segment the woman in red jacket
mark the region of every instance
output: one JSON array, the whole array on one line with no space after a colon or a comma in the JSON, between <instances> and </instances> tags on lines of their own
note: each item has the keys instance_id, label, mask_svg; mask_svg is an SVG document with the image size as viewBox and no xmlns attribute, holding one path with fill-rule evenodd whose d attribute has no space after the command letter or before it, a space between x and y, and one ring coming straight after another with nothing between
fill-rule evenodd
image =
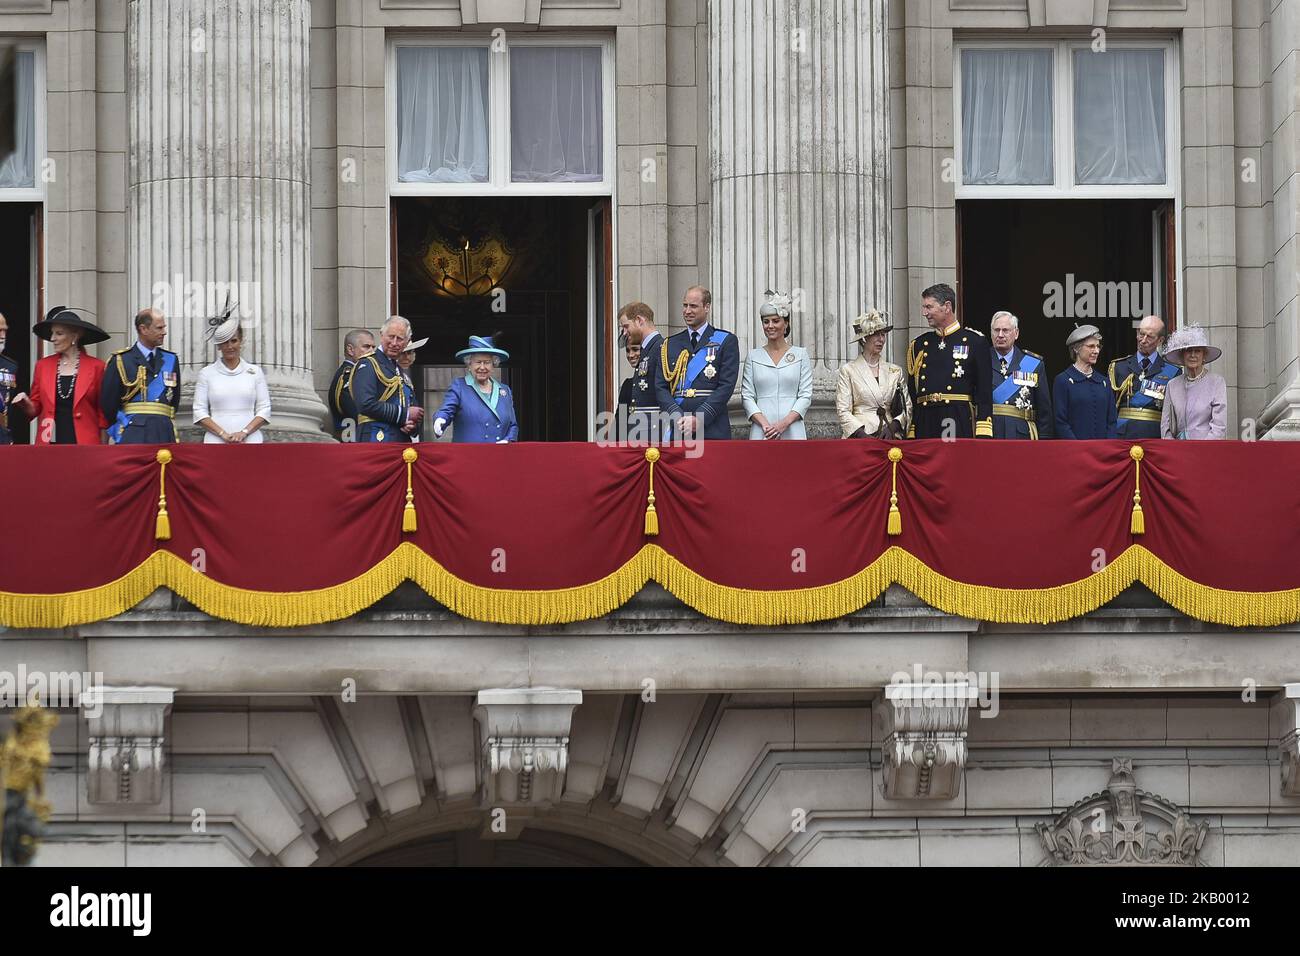
<instances>
[{"instance_id":1,"label":"woman in red jacket","mask_svg":"<svg viewBox=\"0 0 1300 956\"><path fill-rule=\"evenodd\" d=\"M34 333L52 343L54 351L36 362L30 396L19 394L13 400L29 417L37 420L36 444L103 444L103 430L109 425L100 408L100 395L105 366L104 362L84 352L83 346L108 339L109 335L62 305L49 311L44 320L33 327Z\"/></svg>"}]
</instances>

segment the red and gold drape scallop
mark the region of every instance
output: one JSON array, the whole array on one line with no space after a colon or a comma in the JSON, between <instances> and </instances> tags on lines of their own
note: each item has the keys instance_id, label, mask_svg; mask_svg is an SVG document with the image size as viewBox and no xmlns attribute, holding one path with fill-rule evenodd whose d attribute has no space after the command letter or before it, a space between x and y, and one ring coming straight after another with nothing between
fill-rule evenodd
<instances>
[{"instance_id":1,"label":"red and gold drape scallop","mask_svg":"<svg viewBox=\"0 0 1300 956\"><path fill-rule=\"evenodd\" d=\"M1237 627L1300 622L1300 446L1283 443L1143 442L1140 463L1126 442L917 441L894 444L873 441L706 442L695 455L667 446L653 466L654 518L646 520L651 466L643 448L588 444L420 445L414 462L404 461L402 446L173 446L165 472L166 521L159 519L161 466L152 447L0 448L0 482L6 505L0 533L0 626L60 628L112 617L164 586L215 617L252 625L290 627L344 618L370 606L408 578L457 615L508 624L556 624L605 616L653 579L703 615L741 624L780 625L829 619L861 609L895 581L945 612L996 622L1049 623L1092 611L1137 581L1192 618Z\"/></svg>"}]
</instances>

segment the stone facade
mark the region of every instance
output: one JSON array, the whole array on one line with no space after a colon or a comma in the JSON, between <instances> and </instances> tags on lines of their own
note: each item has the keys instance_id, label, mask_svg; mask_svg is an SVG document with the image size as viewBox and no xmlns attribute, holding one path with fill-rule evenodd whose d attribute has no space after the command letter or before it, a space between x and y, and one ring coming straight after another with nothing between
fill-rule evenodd
<instances>
[{"instance_id":1,"label":"stone facade","mask_svg":"<svg viewBox=\"0 0 1300 956\"><path fill-rule=\"evenodd\" d=\"M896 588L856 616L800 629L737 628L702 619L653 587L610 618L552 629L494 627L457 619L408 586L355 619L284 634L217 622L163 593L114 620L63 632L2 632L3 658L37 670L101 672L111 691L100 716L64 703L49 791L56 811L42 864L328 865L392 854L427 863L453 835L466 854L541 832L643 863L717 865L1037 865L1052 861L1079 807L1116 797L1117 760L1168 818L1200 832L1195 861L1212 865L1293 863L1300 852L1300 626L1229 633L1185 618L1144 594L1127 594L1099 612L1048 628L994 625L942 615ZM900 321L889 346L896 361L919 326L919 290L957 277L954 184L942 172L954 153L953 39L976 34L1086 37L1093 30L1177 38L1180 74L1180 236L1186 317L1210 325L1230 391L1230 427L1252 418L1270 438L1300 438L1300 241L1297 237L1300 0L885 0L860 6L852 45L827 0L798 4L809 51L834 70L799 74L823 92L823 114L766 86L784 63L789 4L705 0L234 0L192 7L252 17L285 12L294 26L268 59L290 78L274 95L302 105L297 154L266 163L255 130L214 111L210 134L243 150L251 179L285 184L287 206L249 196L239 214L281 232L252 269L276 293L261 305L276 315L251 338L250 358L278 370L285 431L308 436L324 415L319 401L348 328L377 325L390 306L386 88L390 37L491 29L613 36L615 52L614 258L617 300L646 299L675 327L679 293L695 281L714 286L718 322L754 342L754 298L768 283L811 291L795 335L818 362L818 411L826 420L830 372L845 356L845 321L863 307L885 304ZM107 329L124 335L148 284L243 251L243 240L175 215L142 161L170 140L144 94L149 72L131 51L187 39L167 0L24 0L0 10L0 33L44 39L46 144L44 302L90 303ZM900 709L885 688L936 671L950 685L998 679L998 715L981 699L937 713ZM180 189L197 202L218 195L223 172L180 150ZM194 328L173 330L190 378L204 359ZM824 199L840 190L858 197L859 218L829 219ZM166 89L204 79L194 66Z\"/></svg>"}]
</instances>

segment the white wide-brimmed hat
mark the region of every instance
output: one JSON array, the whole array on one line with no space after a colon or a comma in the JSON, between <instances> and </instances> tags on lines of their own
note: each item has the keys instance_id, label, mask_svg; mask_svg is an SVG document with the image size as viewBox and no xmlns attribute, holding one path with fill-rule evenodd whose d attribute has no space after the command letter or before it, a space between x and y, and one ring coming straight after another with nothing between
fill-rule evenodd
<instances>
[{"instance_id":1,"label":"white wide-brimmed hat","mask_svg":"<svg viewBox=\"0 0 1300 956\"><path fill-rule=\"evenodd\" d=\"M1222 353L1220 349L1209 344L1207 329L1198 325L1191 325L1178 329L1170 335L1164 358L1177 366L1183 366L1183 352L1190 348L1201 348L1205 350L1205 363L1208 364L1218 359Z\"/></svg>"},{"instance_id":2,"label":"white wide-brimmed hat","mask_svg":"<svg viewBox=\"0 0 1300 956\"><path fill-rule=\"evenodd\" d=\"M403 352L413 352L424 346L429 340L428 336L422 339L410 341L403 349Z\"/></svg>"}]
</instances>

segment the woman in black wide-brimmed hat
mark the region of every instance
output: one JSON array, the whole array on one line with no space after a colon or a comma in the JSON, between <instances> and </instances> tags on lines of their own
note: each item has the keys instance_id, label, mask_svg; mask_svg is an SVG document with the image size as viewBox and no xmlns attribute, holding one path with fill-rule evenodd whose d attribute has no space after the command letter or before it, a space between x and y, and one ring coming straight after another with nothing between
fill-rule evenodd
<instances>
[{"instance_id":1,"label":"woman in black wide-brimmed hat","mask_svg":"<svg viewBox=\"0 0 1300 956\"><path fill-rule=\"evenodd\" d=\"M103 430L109 425L100 408L100 391L105 368L104 362L84 352L84 346L109 339L109 335L95 325L65 306L56 306L47 312L45 319L33 326L33 333L52 344L53 352L37 361L33 373L31 395L16 395L13 403L37 421L36 444L103 444Z\"/></svg>"}]
</instances>

